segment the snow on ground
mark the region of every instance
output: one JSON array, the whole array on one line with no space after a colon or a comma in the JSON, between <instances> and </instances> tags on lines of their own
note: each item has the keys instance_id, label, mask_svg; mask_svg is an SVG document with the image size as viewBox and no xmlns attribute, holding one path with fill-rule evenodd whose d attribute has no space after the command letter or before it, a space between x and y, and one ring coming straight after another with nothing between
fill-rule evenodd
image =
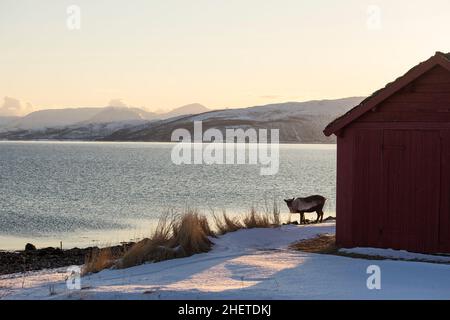
<instances>
[{"instance_id":1,"label":"snow on ground","mask_svg":"<svg viewBox=\"0 0 450 320\"><path fill-rule=\"evenodd\" d=\"M276 229L263 229L243 230L214 239L215 245L212 251L186 258L139 266L123 270L108 270L82 278L82 290L68 290L64 281L65 275L64 270L50 270L23 275L12 275L0 277L0 296L4 299L450 299L450 265L400 261L372 261L338 256L304 253L288 249L289 244L301 239L311 238L324 233L334 233L335 227L334 222L325 224L306 226L286 226ZM381 290L368 290L367 285L367 267L374 264L381 268Z\"/></svg>"},{"instance_id":2,"label":"snow on ground","mask_svg":"<svg viewBox=\"0 0 450 320\"><path fill-rule=\"evenodd\" d=\"M377 256L387 258L405 260L417 260L429 262L450 263L450 256L433 255L414 253L402 250L385 249L375 248L351 248L349 249L343 248L338 251L343 253L354 254L358 254L377 257Z\"/></svg>"}]
</instances>

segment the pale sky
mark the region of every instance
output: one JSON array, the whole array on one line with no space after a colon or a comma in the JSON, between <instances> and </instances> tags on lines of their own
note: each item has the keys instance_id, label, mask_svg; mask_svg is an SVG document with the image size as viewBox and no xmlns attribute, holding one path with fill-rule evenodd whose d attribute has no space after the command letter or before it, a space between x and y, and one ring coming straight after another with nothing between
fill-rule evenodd
<instances>
[{"instance_id":1,"label":"pale sky","mask_svg":"<svg viewBox=\"0 0 450 320\"><path fill-rule=\"evenodd\" d=\"M404 73L419 62L428 58L436 51L450 51L450 0L340 0L128 0L39 0L0 0L0 108L5 96L32 104L34 109L63 107L106 106L111 99L122 99L126 104L150 109L168 109L195 102L201 103L211 108L241 107L280 102L368 95ZM66 11L69 5L77 5L81 10L80 30L70 30L66 23L69 16ZM381 9L381 17L377 20L376 9L368 9L371 4Z\"/></svg>"}]
</instances>

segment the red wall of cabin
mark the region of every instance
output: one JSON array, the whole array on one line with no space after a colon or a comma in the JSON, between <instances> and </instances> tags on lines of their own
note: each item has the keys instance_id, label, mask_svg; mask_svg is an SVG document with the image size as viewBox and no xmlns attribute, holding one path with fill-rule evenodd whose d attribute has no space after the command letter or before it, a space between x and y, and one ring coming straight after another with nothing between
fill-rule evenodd
<instances>
[{"instance_id":1,"label":"red wall of cabin","mask_svg":"<svg viewBox=\"0 0 450 320\"><path fill-rule=\"evenodd\" d=\"M365 246L400 249L419 252L450 252L450 72L441 67L436 67L345 128L338 137L337 162L337 245L345 247Z\"/></svg>"}]
</instances>

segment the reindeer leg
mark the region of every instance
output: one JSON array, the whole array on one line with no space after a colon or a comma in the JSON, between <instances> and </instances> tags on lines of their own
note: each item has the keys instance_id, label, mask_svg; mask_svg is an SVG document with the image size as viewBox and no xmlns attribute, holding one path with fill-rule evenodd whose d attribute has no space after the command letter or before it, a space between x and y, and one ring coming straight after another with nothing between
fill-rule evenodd
<instances>
[{"instance_id":1,"label":"reindeer leg","mask_svg":"<svg viewBox=\"0 0 450 320\"><path fill-rule=\"evenodd\" d=\"M324 214L322 210L318 210L317 213L317 218L316 223L318 223L320 221L321 224L323 220L323 214Z\"/></svg>"}]
</instances>

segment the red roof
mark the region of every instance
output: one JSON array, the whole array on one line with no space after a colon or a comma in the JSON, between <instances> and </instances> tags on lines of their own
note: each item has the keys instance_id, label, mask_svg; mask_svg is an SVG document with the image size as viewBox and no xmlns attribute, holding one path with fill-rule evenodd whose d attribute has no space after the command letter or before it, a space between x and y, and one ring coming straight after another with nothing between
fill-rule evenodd
<instances>
[{"instance_id":1,"label":"red roof","mask_svg":"<svg viewBox=\"0 0 450 320\"><path fill-rule=\"evenodd\" d=\"M336 119L327 126L324 131L325 136L329 136L336 133L364 114L372 109L382 102L431 69L439 65L450 71L450 53L437 52L434 56L416 66L401 77L390 83L384 88L377 91L358 105L342 116Z\"/></svg>"}]
</instances>

